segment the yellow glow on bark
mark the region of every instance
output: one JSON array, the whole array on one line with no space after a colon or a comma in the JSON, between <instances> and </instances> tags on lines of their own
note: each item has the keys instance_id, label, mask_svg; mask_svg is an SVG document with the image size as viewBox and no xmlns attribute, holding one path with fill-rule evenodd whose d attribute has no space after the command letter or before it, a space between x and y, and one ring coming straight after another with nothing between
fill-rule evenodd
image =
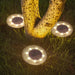
<instances>
[{"instance_id":1,"label":"yellow glow on bark","mask_svg":"<svg viewBox=\"0 0 75 75\"><path fill-rule=\"evenodd\" d=\"M53 27L60 17L63 11L63 7L66 1L67 0L51 0L51 3L50 1L48 9L46 13L43 17L42 20L39 13L39 0L22 0L22 5L21 3L22 7L22 10L24 18L25 25L25 29L27 32L29 34L34 37L39 38L43 38L47 35L50 30L51 32L52 27ZM35 22L37 18L40 18L41 19L37 25L36 24L36 28L35 26L34 28Z\"/></svg>"}]
</instances>

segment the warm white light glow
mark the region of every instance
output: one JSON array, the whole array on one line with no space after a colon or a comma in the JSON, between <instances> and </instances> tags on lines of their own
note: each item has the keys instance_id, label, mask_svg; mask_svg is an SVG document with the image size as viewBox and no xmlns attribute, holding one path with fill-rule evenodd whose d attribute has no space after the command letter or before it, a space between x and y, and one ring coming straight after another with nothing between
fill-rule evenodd
<instances>
[{"instance_id":1,"label":"warm white light glow","mask_svg":"<svg viewBox=\"0 0 75 75\"><path fill-rule=\"evenodd\" d=\"M45 55L42 55L42 57L45 57Z\"/></svg>"},{"instance_id":2,"label":"warm white light glow","mask_svg":"<svg viewBox=\"0 0 75 75\"><path fill-rule=\"evenodd\" d=\"M71 31L71 29L68 30Z\"/></svg>"},{"instance_id":3,"label":"warm white light glow","mask_svg":"<svg viewBox=\"0 0 75 75\"><path fill-rule=\"evenodd\" d=\"M55 33L59 33L56 29Z\"/></svg>"},{"instance_id":4,"label":"warm white light glow","mask_svg":"<svg viewBox=\"0 0 75 75\"><path fill-rule=\"evenodd\" d=\"M19 24L22 25L24 25L24 23Z\"/></svg>"},{"instance_id":5,"label":"warm white light glow","mask_svg":"<svg viewBox=\"0 0 75 75\"><path fill-rule=\"evenodd\" d=\"M59 37L66 37L71 35L73 31L73 30L72 26L68 23L63 21L60 21L56 23L54 27L53 27L51 31L52 31L53 34ZM62 30L58 31L57 28L59 26L60 26L63 25L67 27L66 29L67 31L63 32L59 32ZM68 27L68 30L67 29Z\"/></svg>"},{"instance_id":6,"label":"warm white light glow","mask_svg":"<svg viewBox=\"0 0 75 75\"><path fill-rule=\"evenodd\" d=\"M28 61L29 60L32 58L28 57Z\"/></svg>"},{"instance_id":7,"label":"warm white light glow","mask_svg":"<svg viewBox=\"0 0 75 75\"><path fill-rule=\"evenodd\" d=\"M67 25L68 28L71 26Z\"/></svg>"},{"instance_id":8,"label":"warm white light glow","mask_svg":"<svg viewBox=\"0 0 75 75\"><path fill-rule=\"evenodd\" d=\"M19 15L17 15L17 17L22 17Z\"/></svg>"},{"instance_id":9,"label":"warm white light glow","mask_svg":"<svg viewBox=\"0 0 75 75\"><path fill-rule=\"evenodd\" d=\"M29 54L27 51L26 54Z\"/></svg>"},{"instance_id":10,"label":"warm white light glow","mask_svg":"<svg viewBox=\"0 0 75 75\"><path fill-rule=\"evenodd\" d=\"M42 61L42 59L39 59L39 61Z\"/></svg>"},{"instance_id":11,"label":"warm white light glow","mask_svg":"<svg viewBox=\"0 0 75 75\"><path fill-rule=\"evenodd\" d=\"M57 26L61 25L59 24L58 22Z\"/></svg>"},{"instance_id":12,"label":"warm white light glow","mask_svg":"<svg viewBox=\"0 0 75 75\"><path fill-rule=\"evenodd\" d=\"M29 48L29 50L32 50L32 48Z\"/></svg>"},{"instance_id":13,"label":"warm white light glow","mask_svg":"<svg viewBox=\"0 0 75 75\"><path fill-rule=\"evenodd\" d=\"M65 23L62 23L62 25L65 25ZM60 24L59 23L59 25L60 25Z\"/></svg>"},{"instance_id":14,"label":"warm white light glow","mask_svg":"<svg viewBox=\"0 0 75 75\"><path fill-rule=\"evenodd\" d=\"M18 26L18 24L15 25Z\"/></svg>"},{"instance_id":15,"label":"warm white light glow","mask_svg":"<svg viewBox=\"0 0 75 75\"><path fill-rule=\"evenodd\" d=\"M21 17L23 19L24 19L22 15Z\"/></svg>"},{"instance_id":16,"label":"warm white light glow","mask_svg":"<svg viewBox=\"0 0 75 75\"><path fill-rule=\"evenodd\" d=\"M37 49L38 49L38 47L34 48Z\"/></svg>"},{"instance_id":17,"label":"warm white light glow","mask_svg":"<svg viewBox=\"0 0 75 75\"><path fill-rule=\"evenodd\" d=\"M54 29L58 28L56 27L55 25Z\"/></svg>"},{"instance_id":18,"label":"warm white light glow","mask_svg":"<svg viewBox=\"0 0 75 75\"><path fill-rule=\"evenodd\" d=\"M64 33L60 33L60 35L64 35Z\"/></svg>"},{"instance_id":19,"label":"warm white light glow","mask_svg":"<svg viewBox=\"0 0 75 75\"><path fill-rule=\"evenodd\" d=\"M8 26L15 28L19 28L24 27L24 19L22 15L20 14L14 14L10 15L7 19L7 22ZM14 20L14 21L13 23L13 19L16 17L21 18L17 20L18 19ZM19 21L16 23L14 22ZM22 19L21 20L21 21L18 20ZM22 20L23 20L23 21L22 22ZM20 22L21 22L21 23L20 24Z\"/></svg>"},{"instance_id":20,"label":"warm white light glow","mask_svg":"<svg viewBox=\"0 0 75 75\"><path fill-rule=\"evenodd\" d=\"M69 34L69 32L66 32L66 34Z\"/></svg>"},{"instance_id":21,"label":"warm white light glow","mask_svg":"<svg viewBox=\"0 0 75 75\"><path fill-rule=\"evenodd\" d=\"M13 19L9 19L10 23L12 20Z\"/></svg>"},{"instance_id":22,"label":"warm white light glow","mask_svg":"<svg viewBox=\"0 0 75 75\"><path fill-rule=\"evenodd\" d=\"M44 49L39 46L33 45L31 45L25 48L24 49L22 53L22 56L24 60L25 61L30 64L33 65L39 65L45 62L47 57L47 55ZM34 56L31 57L30 54L30 51L32 51L35 50L37 51L37 49L40 53L41 51L42 56L38 59L33 59L32 57L36 57Z\"/></svg>"},{"instance_id":23,"label":"warm white light glow","mask_svg":"<svg viewBox=\"0 0 75 75\"><path fill-rule=\"evenodd\" d=\"M12 18L16 17L12 15L12 17L10 18Z\"/></svg>"},{"instance_id":24,"label":"warm white light glow","mask_svg":"<svg viewBox=\"0 0 75 75\"><path fill-rule=\"evenodd\" d=\"M38 60L33 60L34 63L38 62L36 61Z\"/></svg>"},{"instance_id":25,"label":"warm white light glow","mask_svg":"<svg viewBox=\"0 0 75 75\"><path fill-rule=\"evenodd\" d=\"M42 52L43 54L43 50L39 50Z\"/></svg>"},{"instance_id":26,"label":"warm white light glow","mask_svg":"<svg viewBox=\"0 0 75 75\"><path fill-rule=\"evenodd\" d=\"M12 25L15 23L11 22L11 26Z\"/></svg>"}]
</instances>

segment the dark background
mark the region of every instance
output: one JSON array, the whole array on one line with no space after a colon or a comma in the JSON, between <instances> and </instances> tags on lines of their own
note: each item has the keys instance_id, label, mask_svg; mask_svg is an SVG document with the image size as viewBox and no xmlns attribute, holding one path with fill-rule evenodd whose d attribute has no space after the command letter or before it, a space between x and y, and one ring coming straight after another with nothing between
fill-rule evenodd
<instances>
[{"instance_id":1,"label":"dark background","mask_svg":"<svg viewBox=\"0 0 75 75\"><path fill-rule=\"evenodd\" d=\"M21 10L21 0L0 0L0 75L75 75L75 30L73 31L72 35L68 36L70 37L60 38L55 36L51 34L51 33L46 36L45 38L41 39L31 38L26 36L25 33L24 28L19 29L15 29L8 26L6 22L7 17L11 15L12 14L18 13L16 14L22 13ZM23 61L22 56L22 51L25 47L29 45L34 45L32 44L37 45L38 45L42 47L46 50L48 57L45 63L41 65L37 66L30 65ZM60 18L59 20L61 21L65 21L69 23L73 26L73 29L75 29L75 4L75 0L67 0L63 13ZM41 17L44 15L48 7L49 0L39 0L40 4L39 7L40 5L40 11Z\"/></svg>"}]
</instances>

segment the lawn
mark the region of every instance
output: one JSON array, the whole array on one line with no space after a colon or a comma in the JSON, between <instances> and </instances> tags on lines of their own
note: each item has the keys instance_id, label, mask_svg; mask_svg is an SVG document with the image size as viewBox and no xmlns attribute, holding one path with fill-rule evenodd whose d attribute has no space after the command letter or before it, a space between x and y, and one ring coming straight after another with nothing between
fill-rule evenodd
<instances>
[{"instance_id":1,"label":"lawn","mask_svg":"<svg viewBox=\"0 0 75 75\"><path fill-rule=\"evenodd\" d=\"M9 27L6 22L7 17L12 14L17 13L22 13L21 10L21 0L0 0L0 75L75 75L75 30L73 31L72 35L71 35L68 37L63 38L57 37L53 35L50 33L44 38L43 39L39 39L27 36L24 30L24 28L16 29ZM29 45L38 45L42 47L46 50L47 54L47 58L46 62L41 65L35 66L29 64L25 62L22 58L22 50L27 46ZM75 0L67 0L66 5L65 3L65 8L62 15L61 16L60 21L65 21L69 23L73 26L73 29L75 29L75 21L74 23L75 19ZM45 13L48 7L48 4L49 0L39 0L40 2L40 13L42 17Z\"/></svg>"}]
</instances>

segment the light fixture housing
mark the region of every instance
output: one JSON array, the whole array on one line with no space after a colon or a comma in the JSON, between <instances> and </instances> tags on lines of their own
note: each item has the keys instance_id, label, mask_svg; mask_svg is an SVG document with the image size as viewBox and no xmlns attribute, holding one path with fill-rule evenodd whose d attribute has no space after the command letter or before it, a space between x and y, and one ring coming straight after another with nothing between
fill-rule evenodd
<instances>
[{"instance_id":1,"label":"light fixture housing","mask_svg":"<svg viewBox=\"0 0 75 75\"><path fill-rule=\"evenodd\" d=\"M22 15L20 14L13 14L11 15L7 18L7 22L8 26L15 28L19 28L24 27L24 19Z\"/></svg>"},{"instance_id":2,"label":"light fixture housing","mask_svg":"<svg viewBox=\"0 0 75 75\"><path fill-rule=\"evenodd\" d=\"M60 21L56 23L54 27L53 27L51 31L53 35L54 34L55 36L62 37L66 37L71 35L73 31L73 30L72 26L68 23L63 21Z\"/></svg>"},{"instance_id":3,"label":"light fixture housing","mask_svg":"<svg viewBox=\"0 0 75 75\"><path fill-rule=\"evenodd\" d=\"M25 48L23 50L22 54L23 60L32 65L39 65L45 62L47 57L47 55L44 49L39 46L35 45L30 45Z\"/></svg>"}]
</instances>

